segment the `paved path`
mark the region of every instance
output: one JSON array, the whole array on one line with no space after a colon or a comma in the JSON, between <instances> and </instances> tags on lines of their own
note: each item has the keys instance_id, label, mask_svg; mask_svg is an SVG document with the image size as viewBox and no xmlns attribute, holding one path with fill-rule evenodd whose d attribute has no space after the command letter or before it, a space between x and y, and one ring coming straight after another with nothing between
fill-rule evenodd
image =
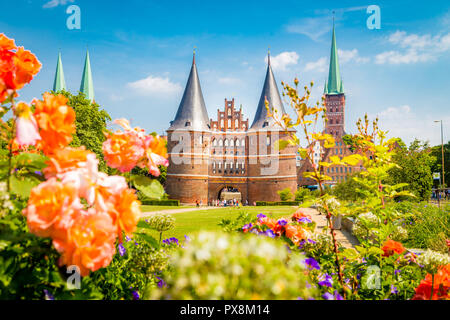
<instances>
[{"instance_id":1,"label":"paved path","mask_svg":"<svg viewBox=\"0 0 450 320\"><path fill-rule=\"evenodd\" d=\"M354 248L354 246L359 244L357 238L347 231L342 228L341 230L335 230L336 239L340 244L346 248ZM306 212L306 213L310 215L313 221L316 222L316 232L323 232L323 228L327 226L327 220L325 215L320 215L316 209L310 208L303 208Z\"/></svg>"}]
</instances>

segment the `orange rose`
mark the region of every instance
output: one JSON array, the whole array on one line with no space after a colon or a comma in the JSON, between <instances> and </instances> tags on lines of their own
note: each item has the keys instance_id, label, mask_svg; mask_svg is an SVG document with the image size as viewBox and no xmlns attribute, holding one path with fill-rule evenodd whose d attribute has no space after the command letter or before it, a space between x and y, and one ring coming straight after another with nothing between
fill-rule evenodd
<instances>
[{"instance_id":1,"label":"orange rose","mask_svg":"<svg viewBox=\"0 0 450 320\"><path fill-rule=\"evenodd\" d=\"M122 230L127 234L131 234L136 230L137 224L141 216L140 204L141 204L136 195L134 190L127 188L118 193L114 194L110 197L106 203L108 207L108 212L112 219L114 225L116 226L120 241L122 237Z\"/></svg>"},{"instance_id":2,"label":"orange rose","mask_svg":"<svg viewBox=\"0 0 450 320\"><path fill-rule=\"evenodd\" d=\"M108 166L115 168L122 172L127 172L135 167L144 154L143 141L133 132L129 131L124 133L120 132L116 132L111 134L107 134L107 140L103 144L102 148L104 156Z\"/></svg>"},{"instance_id":3,"label":"orange rose","mask_svg":"<svg viewBox=\"0 0 450 320\"><path fill-rule=\"evenodd\" d=\"M450 300L450 263L445 266L441 267L435 275L434 278L433 295L432 300ZM432 278L431 274L427 274L424 280L421 281L419 285L416 289L415 294L412 300L429 300L431 295L432 282Z\"/></svg>"},{"instance_id":4,"label":"orange rose","mask_svg":"<svg viewBox=\"0 0 450 320\"><path fill-rule=\"evenodd\" d=\"M22 88L26 84L30 82L33 78L40 70L42 65L37 59L34 54L29 51L24 49L23 47L19 47L13 59L15 67L15 76L11 79L13 84L12 88L17 90Z\"/></svg>"},{"instance_id":5,"label":"orange rose","mask_svg":"<svg viewBox=\"0 0 450 320\"><path fill-rule=\"evenodd\" d=\"M53 95L46 92L43 96L43 101L35 99L33 102L35 105L35 112L34 114L40 130L40 134L42 138L43 150L46 155L50 155L56 150L66 147L72 140L72 135L76 132L75 119L75 112L71 107L67 106L67 98L62 95Z\"/></svg>"},{"instance_id":6,"label":"orange rose","mask_svg":"<svg viewBox=\"0 0 450 320\"><path fill-rule=\"evenodd\" d=\"M305 213L304 214L304 210L303 208L299 208L292 216L292 220L295 221L296 221L301 218L305 217L311 220L312 220L310 215L309 215Z\"/></svg>"},{"instance_id":7,"label":"orange rose","mask_svg":"<svg viewBox=\"0 0 450 320\"><path fill-rule=\"evenodd\" d=\"M12 50L16 49L16 48L15 44L14 39L10 39L7 37L2 33L1 35L0 33L0 50Z\"/></svg>"},{"instance_id":8,"label":"orange rose","mask_svg":"<svg viewBox=\"0 0 450 320\"><path fill-rule=\"evenodd\" d=\"M97 212L92 208L87 212L83 212L78 214L71 228L68 229L65 237L55 238L53 241L54 246L61 255L59 262L60 265L76 265L80 270L80 276L87 276L91 271L95 271L101 268L109 265L115 252L115 240L117 236L111 217L105 213Z\"/></svg>"},{"instance_id":9,"label":"orange rose","mask_svg":"<svg viewBox=\"0 0 450 320\"><path fill-rule=\"evenodd\" d=\"M77 195L77 191L71 184L64 184L56 180L56 178L52 178L32 189L28 202L28 206L23 210L23 214L27 217L27 222L30 232L41 237L51 237L60 232L60 229L66 229L70 227L73 222L73 217L76 211L81 209L81 204Z\"/></svg>"},{"instance_id":10,"label":"orange rose","mask_svg":"<svg viewBox=\"0 0 450 320\"><path fill-rule=\"evenodd\" d=\"M88 154L94 154L89 151L83 146L76 148L67 147L63 149L57 149L51 156L47 162L47 167L43 171L46 178L48 179L60 173L64 173L75 169L80 168L80 164L86 163Z\"/></svg>"},{"instance_id":11,"label":"orange rose","mask_svg":"<svg viewBox=\"0 0 450 320\"><path fill-rule=\"evenodd\" d=\"M400 254L404 252L406 250L405 249L401 243L391 240L387 240L384 244L382 248L382 249L384 252L383 257L388 257L394 254L395 253Z\"/></svg>"},{"instance_id":12,"label":"orange rose","mask_svg":"<svg viewBox=\"0 0 450 320\"><path fill-rule=\"evenodd\" d=\"M305 238L305 233L303 228L299 225L286 225L285 227L286 235L294 244L298 244L301 240Z\"/></svg>"}]
</instances>

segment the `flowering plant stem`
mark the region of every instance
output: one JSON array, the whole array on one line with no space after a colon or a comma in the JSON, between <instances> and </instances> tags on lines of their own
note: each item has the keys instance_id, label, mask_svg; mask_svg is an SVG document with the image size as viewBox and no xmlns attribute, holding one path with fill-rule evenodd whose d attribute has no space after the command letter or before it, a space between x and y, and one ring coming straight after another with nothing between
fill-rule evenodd
<instances>
[{"instance_id":1,"label":"flowering plant stem","mask_svg":"<svg viewBox=\"0 0 450 320\"><path fill-rule=\"evenodd\" d=\"M10 193L10 180L12 169L13 144L15 135L15 126L16 120L12 121L12 125L10 133L9 142L8 162L7 183L7 192ZM15 97L15 92L14 90L11 94L11 106L14 113L15 106L14 95Z\"/></svg>"}]
</instances>

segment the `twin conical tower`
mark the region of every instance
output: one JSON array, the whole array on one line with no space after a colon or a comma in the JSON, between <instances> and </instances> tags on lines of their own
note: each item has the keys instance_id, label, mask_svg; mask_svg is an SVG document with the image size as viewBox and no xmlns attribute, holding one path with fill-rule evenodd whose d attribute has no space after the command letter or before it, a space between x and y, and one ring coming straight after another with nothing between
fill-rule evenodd
<instances>
[{"instance_id":1,"label":"twin conical tower","mask_svg":"<svg viewBox=\"0 0 450 320\"><path fill-rule=\"evenodd\" d=\"M82 77L81 83L79 91L85 94L86 98L93 102L95 97L94 92L94 88L93 84L91 68L90 64L89 53L90 52L86 51L86 55L84 67ZM57 64L54 81L53 87L53 91L67 90L65 81L61 55L59 52L58 57Z\"/></svg>"},{"instance_id":2,"label":"twin conical tower","mask_svg":"<svg viewBox=\"0 0 450 320\"><path fill-rule=\"evenodd\" d=\"M281 151L276 148L278 140L285 138L287 134L268 114L265 102L268 101L270 110L276 110L279 119L285 112L272 69L269 55L265 80L253 122L248 130L224 131L212 127L209 119L200 84L194 53L191 69L182 98L174 119L167 130L169 162L166 185L166 191L170 197L177 199L184 203L193 203L200 201L206 204L218 199L222 189L230 188L239 190L241 201L251 203L261 200L266 201L279 201L277 191L288 187L292 192L296 192L297 184L295 151L291 146ZM226 121L233 118L232 114L226 113L219 121ZM227 141L223 144L212 144L211 141ZM233 142L240 141L239 145Z\"/></svg>"}]
</instances>

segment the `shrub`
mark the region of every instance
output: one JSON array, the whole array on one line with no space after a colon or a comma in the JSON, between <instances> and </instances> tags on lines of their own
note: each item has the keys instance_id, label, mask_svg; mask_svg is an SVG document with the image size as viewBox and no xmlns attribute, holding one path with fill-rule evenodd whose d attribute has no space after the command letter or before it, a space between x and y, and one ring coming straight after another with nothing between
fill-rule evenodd
<instances>
[{"instance_id":1,"label":"shrub","mask_svg":"<svg viewBox=\"0 0 450 320\"><path fill-rule=\"evenodd\" d=\"M292 199L293 197L293 195L290 189L291 188L285 188L285 189L277 191L277 192L279 196L281 201L288 201Z\"/></svg>"},{"instance_id":2,"label":"shrub","mask_svg":"<svg viewBox=\"0 0 450 320\"><path fill-rule=\"evenodd\" d=\"M310 196L311 192L306 188L299 188L295 193L295 201L303 202L304 201L306 197Z\"/></svg>"},{"instance_id":3,"label":"shrub","mask_svg":"<svg viewBox=\"0 0 450 320\"><path fill-rule=\"evenodd\" d=\"M159 206L179 206L181 201L173 199L157 200L150 200L143 198L145 199L141 200L142 205Z\"/></svg>"},{"instance_id":4,"label":"shrub","mask_svg":"<svg viewBox=\"0 0 450 320\"><path fill-rule=\"evenodd\" d=\"M406 227L408 231L408 237L404 244L410 247L415 248L430 249L444 253L448 252L446 240L450 238L450 205L445 206L441 211L437 206L424 203L415 205L411 210L412 217L404 221L404 227Z\"/></svg>"},{"instance_id":5,"label":"shrub","mask_svg":"<svg viewBox=\"0 0 450 320\"><path fill-rule=\"evenodd\" d=\"M150 297L156 299L196 300L209 299L219 300L224 299L240 300L257 299L294 299L301 298L305 299L318 297L315 288L307 285L303 255L296 253L289 254L288 249L281 243L269 238L252 235L202 232L195 236L185 249L175 252L171 260L174 268L167 278L167 288L153 291Z\"/></svg>"}]
</instances>

